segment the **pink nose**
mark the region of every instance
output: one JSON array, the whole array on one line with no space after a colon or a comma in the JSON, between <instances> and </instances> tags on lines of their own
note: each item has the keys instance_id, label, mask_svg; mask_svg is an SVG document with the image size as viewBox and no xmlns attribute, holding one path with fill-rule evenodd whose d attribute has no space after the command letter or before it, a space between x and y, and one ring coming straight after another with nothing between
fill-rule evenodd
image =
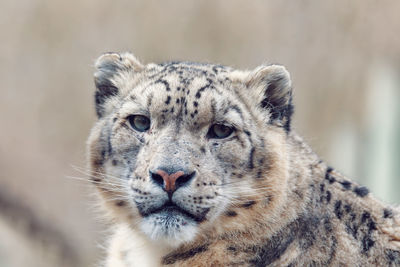
<instances>
[{"instance_id":1,"label":"pink nose","mask_svg":"<svg viewBox=\"0 0 400 267\"><path fill-rule=\"evenodd\" d=\"M174 192L176 189L176 182L180 177L184 176L184 172L182 171L180 171L170 174L162 170L157 170L156 173L157 174L162 177L162 178L164 181L164 189L168 192Z\"/></svg>"}]
</instances>

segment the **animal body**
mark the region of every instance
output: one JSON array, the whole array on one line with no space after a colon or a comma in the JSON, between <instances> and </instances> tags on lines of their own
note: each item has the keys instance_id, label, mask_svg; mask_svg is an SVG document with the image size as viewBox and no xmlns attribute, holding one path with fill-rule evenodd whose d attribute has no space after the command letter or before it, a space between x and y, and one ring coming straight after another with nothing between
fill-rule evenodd
<instances>
[{"instance_id":1,"label":"animal body","mask_svg":"<svg viewBox=\"0 0 400 267\"><path fill-rule=\"evenodd\" d=\"M264 65L250 71L242 71L218 65L187 62L170 62L159 64L141 64L131 53L106 53L96 61L95 81L96 87L95 98L98 120L92 130L88 142L88 156L92 181L97 188L106 209L113 221L113 234L110 239L105 266L112 267L151 266L400 266L400 216L397 208L384 204L372 196L366 188L346 178L319 158L291 128L291 117L293 112L291 80L286 68L278 65Z\"/></svg>"}]
</instances>

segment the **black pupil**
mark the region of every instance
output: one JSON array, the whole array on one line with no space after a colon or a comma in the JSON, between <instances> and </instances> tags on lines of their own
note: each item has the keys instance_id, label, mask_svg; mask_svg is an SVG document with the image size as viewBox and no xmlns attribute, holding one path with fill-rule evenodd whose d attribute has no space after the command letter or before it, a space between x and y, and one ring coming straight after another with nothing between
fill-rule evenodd
<instances>
[{"instance_id":1,"label":"black pupil","mask_svg":"<svg viewBox=\"0 0 400 267\"><path fill-rule=\"evenodd\" d=\"M129 120L133 128L134 127L136 130L141 131L145 131L149 129L150 125L150 121L147 117L140 115L132 115L134 116L130 116Z\"/></svg>"}]
</instances>

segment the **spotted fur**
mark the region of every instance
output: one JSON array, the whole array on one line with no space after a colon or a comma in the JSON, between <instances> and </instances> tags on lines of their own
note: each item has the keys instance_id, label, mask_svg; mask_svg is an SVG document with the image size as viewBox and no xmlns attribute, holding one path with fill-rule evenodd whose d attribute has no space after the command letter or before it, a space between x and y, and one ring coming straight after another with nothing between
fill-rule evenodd
<instances>
[{"instance_id":1,"label":"spotted fur","mask_svg":"<svg viewBox=\"0 0 400 267\"><path fill-rule=\"evenodd\" d=\"M88 140L88 152L92 181L97 187L104 205L113 220L114 230L109 246L106 266L360 266L400 266L400 215L398 209L382 203L373 197L367 189L347 179L320 159L289 126L293 111L291 82L288 72L280 65L261 66L251 71L241 71L218 65L187 62L173 62L143 65L130 53L108 53L97 59L95 78L96 89L95 98L98 120ZM132 118L139 115L149 119L151 124L141 132L132 125ZM219 138L213 131L215 125L222 125L229 135Z\"/></svg>"}]
</instances>

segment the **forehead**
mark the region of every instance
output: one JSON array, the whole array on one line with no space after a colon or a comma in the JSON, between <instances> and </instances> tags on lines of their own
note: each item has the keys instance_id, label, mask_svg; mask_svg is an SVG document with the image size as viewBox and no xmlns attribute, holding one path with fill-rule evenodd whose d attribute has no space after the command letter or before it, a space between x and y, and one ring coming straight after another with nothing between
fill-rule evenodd
<instances>
[{"instance_id":1,"label":"forehead","mask_svg":"<svg viewBox=\"0 0 400 267\"><path fill-rule=\"evenodd\" d=\"M143 89L150 89L159 85L163 85L165 92L174 93L174 88L176 92L184 91L188 95L194 94L195 98L201 98L202 92L208 89L216 89L216 87L224 87L229 81L227 74L232 70L226 66L207 64L188 62L170 62L157 65L151 65L147 67L146 76L145 80L148 80L148 85ZM161 88L153 88L156 90Z\"/></svg>"},{"instance_id":2,"label":"forehead","mask_svg":"<svg viewBox=\"0 0 400 267\"><path fill-rule=\"evenodd\" d=\"M229 92L233 93L231 82L228 75L232 70L226 66L207 64L188 62L168 62L168 63L148 65L140 84L130 94L139 98L147 97L147 106L159 106L171 104L172 102L182 104L190 102L195 106L204 101L219 101L221 95L228 97Z\"/></svg>"},{"instance_id":3,"label":"forehead","mask_svg":"<svg viewBox=\"0 0 400 267\"><path fill-rule=\"evenodd\" d=\"M170 63L148 65L143 77L137 87L132 90L128 99L133 99L134 104L140 105L143 109L147 109L150 114L156 116L160 116L164 118L180 116L186 119L192 119L201 124L201 120L208 121L214 119L217 114L225 113L229 113L229 107L234 107L237 103L234 90L228 74L233 70L224 66L218 65L184 62L168 62Z\"/></svg>"}]
</instances>

